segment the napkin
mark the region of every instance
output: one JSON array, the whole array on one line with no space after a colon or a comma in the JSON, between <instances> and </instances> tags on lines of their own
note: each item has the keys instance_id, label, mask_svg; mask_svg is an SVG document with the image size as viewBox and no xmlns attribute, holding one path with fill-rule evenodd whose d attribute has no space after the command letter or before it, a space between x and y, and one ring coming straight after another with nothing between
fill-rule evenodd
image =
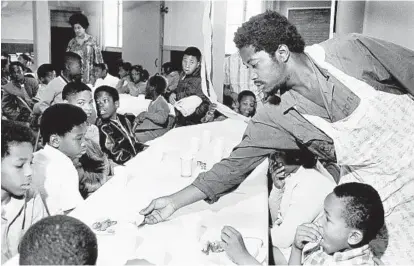
<instances>
[{"instance_id":1,"label":"napkin","mask_svg":"<svg viewBox=\"0 0 414 266\"><path fill-rule=\"evenodd\" d=\"M174 107L181 112L181 114L185 117L186 117L194 113L197 107L202 103L202 99L199 97L195 95L187 97L186 97L182 99L175 103Z\"/></svg>"}]
</instances>

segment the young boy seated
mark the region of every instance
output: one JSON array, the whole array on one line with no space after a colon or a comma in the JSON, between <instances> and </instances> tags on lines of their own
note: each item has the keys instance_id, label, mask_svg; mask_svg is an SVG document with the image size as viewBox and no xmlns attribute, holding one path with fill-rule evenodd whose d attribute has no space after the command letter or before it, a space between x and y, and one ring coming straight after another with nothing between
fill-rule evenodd
<instances>
[{"instance_id":1,"label":"young boy seated","mask_svg":"<svg viewBox=\"0 0 414 266\"><path fill-rule=\"evenodd\" d=\"M3 91L2 104L2 113L6 118L10 120L23 122L28 123L30 122L33 109L34 103L33 99L37 93L39 85L36 79L29 77L25 77L23 70L24 66L19 62L11 62L9 68L9 73L12 81L2 87Z\"/></svg>"},{"instance_id":2,"label":"young boy seated","mask_svg":"<svg viewBox=\"0 0 414 266\"><path fill-rule=\"evenodd\" d=\"M146 98L152 100L148 107L148 111L140 113L135 120L133 130L135 133L136 140L142 143L152 140L166 133L172 126L173 121L170 121L176 117L169 117L170 109L167 102L163 96L165 92L167 85L167 80L163 77L157 74L149 79L147 85L146 90Z\"/></svg>"},{"instance_id":3,"label":"young boy seated","mask_svg":"<svg viewBox=\"0 0 414 266\"><path fill-rule=\"evenodd\" d=\"M110 86L116 88L117 85L119 81L119 78L115 77L108 73L108 67L107 65L103 63L98 63L100 64L94 64L94 68L93 68L95 80L94 87L95 88L105 85Z\"/></svg>"},{"instance_id":4,"label":"young boy seated","mask_svg":"<svg viewBox=\"0 0 414 266\"><path fill-rule=\"evenodd\" d=\"M33 149L34 137L32 131L27 127L17 122L1 120L1 206L2 204L1 216L2 220L1 225L2 234L1 239L1 244L2 256L1 260L2 264L18 253L18 246L22 235L30 226L47 215L44 205L40 197L30 189L30 185L32 174L31 162Z\"/></svg>"},{"instance_id":5,"label":"young boy seated","mask_svg":"<svg viewBox=\"0 0 414 266\"><path fill-rule=\"evenodd\" d=\"M63 89L62 94L62 98L63 102L80 107L86 114L88 118L87 123L88 124L87 131L85 137L86 139L90 139L95 142L99 144L99 131L96 125L92 124L92 120L96 120L96 114L95 109L93 103L93 99L92 92L89 86L79 81L77 82L68 82Z\"/></svg>"},{"instance_id":6,"label":"young boy seated","mask_svg":"<svg viewBox=\"0 0 414 266\"><path fill-rule=\"evenodd\" d=\"M201 103L195 110L192 114L185 116L178 110L176 110L177 116L177 126L184 126L189 125L200 124L202 119L206 114L209 109L210 101L206 95L202 92L201 77L200 73L201 69L201 53L199 49L195 47L188 47L184 52L182 63L183 72L181 73L179 81L175 92L171 94L169 98L169 102L174 105L179 101L185 98L192 96L197 96L201 99Z\"/></svg>"},{"instance_id":7,"label":"young boy seated","mask_svg":"<svg viewBox=\"0 0 414 266\"><path fill-rule=\"evenodd\" d=\"M309 223L303 224L297 228L296 234L289 261L289 265L375 265L373 254L369 246L369 242L374 239L384 224L384 210L381 199L377 191L369 185L360 183L346 183L338 186L326 197L324 204L324 215L319 219L320 225ZM230 238L224 234L222 234L223 241L231 244L225 248L230 257L238 264L247 263L252 264L256 263L254 259L241 244L233 241L234 237ZM236 253L234 250L241 251Z\"/></svg>"},{"instance_id":8,"label":"young boy seated","mask_svg":"<svg viewBox=\"0 0 414 266\"><path fill-rule=\"evenodd\" d=\"M45 90L47 85L56 77L56 73L51 64L42 64L37 70L37 77L39 81L39 88L36 95L35 100L38 102L40 99L40 95L44 94L44 90Z\"/></svg>"},{"instance_id":9,"label":"young boy seated","mask_svg":"<svg viewBox=\"0 0 414 266\"><path fill-rule=\"evenodd\" d=\"M256 112L256 97L254 93L246 90L241 92L238 96L238 102L233 102L232 109L236 112L246 117L250 118L254 116ZM202 118L202 122L204 123L216 121L221 121L227 118L222 115L216 110L216 105L211 103L209 110L206 115Z\"/></svg>"},{"instance_id":10,"label":"young boy seated","mask_svg":"<svg viewBox=\"0 0 414 266\"><path fill-rule=\"evenodd\" d=\"M41 118L40 127L40 131L45 147L34 154L33 164L34 166L34 173L33 182L36 186L45 200L47 209L51 215L67 213L84 201L79 191L79 178L78 173L72 161L81 157L86 150L85 143L85 135L87 128L87 116L81 108L68 104L61 104L56 104L46 109Z\"/></svg>"},{"instance_id":11,"label":"young boy seated","mask_svg":"<svg viewBox=\"0 0 414 266\"><path fill-rule=\"evenodd\" d=\"M107 154L109 158L118 164L123 164L132 158L137 154L144 149L145 146L136 140L133 130L133 124L135 119L134 115L121 115L116 113L119 106L119 94L116 89L108 86L101 86L95 90L94 95L98 113L97 125L99 129L100 137L100 145L103 152Z\"/></svg>"},{"instance_id":12,"label":"young boy seated","mask_svg":"<svg viewBox=\"0 0 414 266\"><path fill-rule=\"evenodd\" d=\"M26 233L22 239L19 250L19 265L95 265L97 260L98 254L97 238L91 229L85 224L79 220L69 216L58 215L45 218L34 224Z\"/></svg>"},{"instance_id":13,"label":"young boy seated","mask_svg":"<svg viewBox=\"0 0 414 266\"><path fill-rule=\"evenodd\" d=\"M88 122L88 127L85 136L85 143L86 153L79 158L74 160L73 162L78 172L80 183L79 182L81 195L86 198L104 184L111 177L113 170L113 166L106 156L101 150L99 144L99 130L97 126ZM69 82L64 88L62 94L62 98L66 104L67 103L80 107L87 114L88 119L95 113L91 89L85 84L81 82Z\"/></svg>"},{"instance_id":14,"label":"young boy seated","mask_svg":"<svg viewBox=\"0 0 414 266\"><path fill-rule=\"evenodd\" d=\"M116 86L116 90L117 89L119 93L126 93L128 90L128 83L131 82L130 76L130 72L132 67L131 63L127 62L122 62L118 67L118 74L120 79L119 80Z\"/></svg>"},{"instance_id":15,"label":"young boy seated","mask_svg":"<svg viewBox=\"0 0 414 266\"><path fill-rule=\"evenodd\" d=\"M297 228L300 224L313 222L318 215L323 211L323 203L325 198L333 189L336 185L336 183L329 173L322 174L322 167L313 154L306 149L302 149L296 152L290 151L280 151L276 152L269 157L269 167L268 176L272 181L272 185L268 203L271 218L270 233L274 254L275 263L285 262L289 256Z\"/></svg>"},{"instance_id":16,"label":"young boy seated","mask_svg":"<svg viewBox=\"0 0 414 266\"><path fill-rule=\"evenodd\" d=\"M160 74L166 78L168 82L168 86L166 90L166 94L169 96L171 93L175 91L178 84L179 78L180 80L180 76L179 72L174 70L171 62L167 62L162 65L162 73Z\"/></svg>"}]
</instances>

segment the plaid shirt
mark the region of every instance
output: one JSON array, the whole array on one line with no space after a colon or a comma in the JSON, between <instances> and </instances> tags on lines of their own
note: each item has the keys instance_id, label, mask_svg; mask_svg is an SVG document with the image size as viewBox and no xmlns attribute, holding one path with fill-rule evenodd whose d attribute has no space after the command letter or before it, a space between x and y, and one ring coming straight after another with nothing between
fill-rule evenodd
<instances>
[{"instance_id":1,"label":"plaid shirt","mask_svg":"<svg viewBox=\"0 0 414 266\"><path fill-rule=\"evenodd\" d=\"M337 252L332 255L329 255L323 251L322 247L318 246L312 248L308 251L304 251L303 257L303 265L375 265L373 254L370 249L368 245L364 245L364 246L346 251L342 252ZM306 245L304 249L306 250Z\"/></svg>"}]
</instances>

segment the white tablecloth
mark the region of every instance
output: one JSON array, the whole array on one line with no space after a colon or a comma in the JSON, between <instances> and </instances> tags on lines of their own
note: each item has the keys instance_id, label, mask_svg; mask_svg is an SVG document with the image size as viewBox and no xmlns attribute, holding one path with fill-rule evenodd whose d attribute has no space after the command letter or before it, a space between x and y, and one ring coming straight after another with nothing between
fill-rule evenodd
<instances>
[{"instance_id":1,"label":"white tablecloth","mask_svg":"<svg viewBox=\"0 0 414 266\"><path fill-rule=\"evenodd\" d=\"M236 191L223 197L216 203L212 205L202 202L197 202L178 211L168 221L155 225L148 225L138 228L130 223L142 208L146 207L152 199L175 192L192 183L196 176L187 178L181 177L180 171L179 154L187 150L191 137L201 135L204 130L210 130L212 134L212 142L219 137L224 137L225 143L225 153L229 154L234 146L239 143L246 126L245 122L228 119L224 121L189 127L176 128L152 142L149 148L135 157L124 167L118 167L115 171L115 176L69 215L75 217L90 225L100 219L107 218L119 221L114 235L98 235L98 265L124 265L128 260L141 259L154 264L184 265L215 264L230 264L229 260L224 253L208 256L201 252L200 238L204 231L208 230L209 234L215 236L213 240L220 240L220 231L224 225L232 226L241 232L244 237L252 237L261 239L264 243L259 256L262 261L267 257L268 233L267 187L266 182L267 161L257 167Z\"/></svg>"}]
</instances>

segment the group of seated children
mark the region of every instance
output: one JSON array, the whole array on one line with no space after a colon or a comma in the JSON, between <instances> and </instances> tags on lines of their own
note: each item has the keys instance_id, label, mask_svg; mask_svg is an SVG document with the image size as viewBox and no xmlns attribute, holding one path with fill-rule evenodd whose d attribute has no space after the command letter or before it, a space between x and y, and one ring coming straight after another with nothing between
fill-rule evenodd
<instances>
[{"instance_id":1,"label":"group of seated children","mask_svg":"<svg viewBox=\"0 0 414 266\"><path fill-rule=\"evenodd\" d=\"M145 90L147 81L149 77L149 72L140 65L135 65L131 67L130 63L126 62L119 66L119 74L121 78L113 87L117 89L119 93L123 93L128 94L132 96L137 97L140 95L145 95Z\"/></svg>"}]
</instances>

